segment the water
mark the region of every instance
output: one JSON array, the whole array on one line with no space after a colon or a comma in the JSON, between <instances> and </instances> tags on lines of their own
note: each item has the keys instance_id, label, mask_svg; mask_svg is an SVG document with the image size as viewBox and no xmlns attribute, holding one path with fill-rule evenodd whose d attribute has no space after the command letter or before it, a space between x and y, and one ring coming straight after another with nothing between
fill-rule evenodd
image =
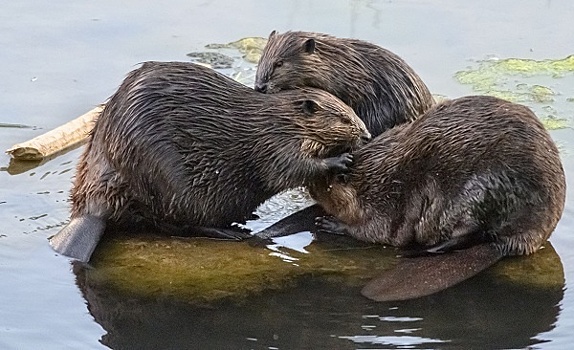
<instances>
[{"instance_id":1,"label":"water","mask_svg":"<svg viewBox=\"0 0 574 350\"><path fill-rule=\"evenodd\" d=\"M560 349L569 347L574 340L574 297L570 287L574 278L574 241L569 233L574 225L574 197L569 189L565 213L546 250L531 259L506 262L499 267L435 296L407 302L374 303L359 296L360 284L326 271L328 266L320 265L321 273L304 275L279 289L269 289L243 297L238 304L229 299L201 307L168 294L148 294L128 288L121 292L105 283L101 270L74 266L50 249L45 238L57 232L69 217L68 194L80 148L35 167L19 168L10 165L9 156L0 154L0 274L0 349L181 348L245 349L464 348L525 348ZM574 4L569 1L493 1L471 2L429 0L396 2L356 1L173 1L169 2L123 1L121 6L112 1L61 1L41 2L25 0L0 4L0 150L33 137L75 118L106 99L136 63L147 60L188 60L186 53L204 51L205 44L230 42L246 36L267 36L271 30L311 30L372 41L399 54L418 72L434 93L452 97L473 93L472 86L458 83L455 72L477 68L482 60L497 58L561 59L573 53L571 25ZM562 77L509 75L503 83L511 87L524 83L546 85L558 94L553 102L527 103L539 114L549 110L573 126L574 105L574 80L571 72ZM303 234L279 244L296 248L280 251L298 259L274 256L278 266L304 266L306 256L321 256L322 249L308 246L309 237ZM569 184L574 173L572 128L551 131L560 148ZM264 222L286 214L288 201L283 198L263 207ZM528 283L503 276L516 263L515 270L533 277ZM341 255L334 248L325 256L342 260L347 264L362 253ZM258 249L256 254L267 256L278 251ZM553 266L551 277L542 267Z\"/></svg>"}]
</instances>

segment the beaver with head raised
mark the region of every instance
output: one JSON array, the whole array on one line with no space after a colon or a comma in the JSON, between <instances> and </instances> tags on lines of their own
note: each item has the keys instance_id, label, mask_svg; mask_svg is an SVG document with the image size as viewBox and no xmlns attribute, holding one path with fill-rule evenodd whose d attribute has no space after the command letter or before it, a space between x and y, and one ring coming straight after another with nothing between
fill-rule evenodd
<instances>
[{"instance_id":1,"label":"beaver with head raised","mask_svg":"<svg viewBox=\"0 0 574 350\"><path fill-rule=\"evenodd\" d=\"M353 153L354 162L345 182L330 175L310 185L310 194L332 216L318 217L316 223L318 230L349 235L364 241L386 244L406 249L409 255L425 256L402 260L398 266L368 284L362 294L376 300L391 300L406 299L431 294L461 281L479 272L505 256L529 254L536 252L553 232L563 212L565 197L565 178L558 151L549 134L531 110L524 106L488 96L470 96L440 103L413 122L398 126L382 134Z\"/></svg>"},{"instance_id":2,"label":"beaver with head raised","mask_svg":"<svg viewBox=\"0 0 574 350\"><path fill-rule=\"evenodd\" d=\"M365 41L347 38L340 38L320 33L293 31L280 34L273 31L270 35L259 62L256 74L255 89L261 92L272 93L284 90L308 86L325 90L338 97L352 108L358 116L362 119L373 136L377 136L382 132L399 124L411 121L426 111L434 104L434 100L426 85L408 64L393 52Z\"/></svg>"},{"instance_id":3,"label":"beaver with head raised","mask_svg":"<svg viewBox=\"0 0 574 350\"><path fill-rule=\"evenodd\" d=\"M318 89L287 91L274 95L262 94L210 69L192 63L174 62L147 62L127 76L115 94L111 97L97 121L78 166L74 187L71 196L72 203L71 222L49 241L56 251L83 261L88 261L103 233L107 222L122 223L143 219L154 227L180 233L218 237L237 238L246 234L230 227L233 222L242 222L263 201L284 190L306 184L316 177L345 172L351 160L347 152L370 137L363 123L348 106L330 94Z\"/></svg>"}]
</instances>

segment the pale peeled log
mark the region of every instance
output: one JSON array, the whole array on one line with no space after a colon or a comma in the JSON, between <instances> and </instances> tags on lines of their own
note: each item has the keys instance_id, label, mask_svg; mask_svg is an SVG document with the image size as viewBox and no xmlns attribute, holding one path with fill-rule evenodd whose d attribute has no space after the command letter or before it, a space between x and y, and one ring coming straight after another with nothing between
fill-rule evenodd
<instances>
[{"instance_id":1,"label":"pale peeled log","mask_svg":"<svg viewBox=\"0 0 574 350\"><path fill-rule=\"evenodd\" d=\"M38 136L28 141L16 144L6 151L12 158L20 160L40 160L53 154L66 149L84 141L91 131L97 118L103 109L103 105L100 105L75 119L48 132Z\"/></svg>"}]
</instances>

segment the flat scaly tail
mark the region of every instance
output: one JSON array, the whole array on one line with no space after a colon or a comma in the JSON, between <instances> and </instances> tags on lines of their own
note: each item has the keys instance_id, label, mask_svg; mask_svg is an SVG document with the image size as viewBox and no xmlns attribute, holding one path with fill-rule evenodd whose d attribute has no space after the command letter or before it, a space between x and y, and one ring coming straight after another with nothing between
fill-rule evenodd
<instances>
[{"instance_id":1,"label":"flat scaly tail","mask_svg":"<svg viewBox=\"0 0 574 350\"><path fill-rule=\"evenodd\" d=\"M49 242L55 251L61 254L78 260L84 262L88 262L92 254L100 240L104 232L106 224L104 219L91 215L83 215L78 217L72 218L70 222L61 230L55 235L49 238Z\"/></svg>"},{"instance_id":2,"label":"flat scaly tail","mask_svg":"<svg viewBox=\"0 0 574 350\"><path fill-rule=\"evenodd\" d=\"M402 258L394 268L384 272L372 280L363 288L361 293L368 298L377 301L391 301L411 299L429 295L438 292L454 285L475 275L489 267L501 259L502 255L494 245L486 243L473 246L469 248L445 253L412 258Z\"/></svg>"}]
</instances>

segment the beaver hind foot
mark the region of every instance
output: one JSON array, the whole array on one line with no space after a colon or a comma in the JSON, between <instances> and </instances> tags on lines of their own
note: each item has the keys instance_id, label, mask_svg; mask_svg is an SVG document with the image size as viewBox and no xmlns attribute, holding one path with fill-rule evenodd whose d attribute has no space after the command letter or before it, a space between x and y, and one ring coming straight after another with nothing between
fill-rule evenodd
<instances>
[{"instance_id":1,"label":"beaver hind foot","mask_svg":"<svg viewBox=\"0 0 574 350\"><path fill-rule=\"evenodd\" d=\"M49 238L49 242L53 249L60 254L76 259L82 262L88 262L105 231L106 223L104 219L91 215L82 215L71 219L71 220L66 226L55 235ZM171 236L194 237L201 237L213 239L240 241L252 237L250 230L234 227L222 228L185 225L180 226L163 223L157 229L163 233Z\"/></svg>"},{"instance_id":2,"label":"beaver hind foot","mask_svg":"<svg viewBox=\"0 0 574 350\"><path fill-rule=\"evenodd\" d=\"M219 240L232 240L239 241L250 238L252 237L251 230L243 228L239 226L219 227L210 227L191 225L177 225L163 222L158 225L157 228L163 235L171 236L188 237L207 238Z\"/></svg>"},{"instance_id":3,"label":"beaver hind foot","mask_svg":"<svg viewBox=\"0 0 574 350\"><path fill-rule=\"evenodd\" d=\"M502 258L502 253L493 244L485 243L465 249L444 254L432 255L401 259L397 265L391 269L382 273L369 282L361 291L364 296L375 301L389 301L406 300L426 296L448 288L479 273L494 264Z\"/></svg>"}]
</instances>

